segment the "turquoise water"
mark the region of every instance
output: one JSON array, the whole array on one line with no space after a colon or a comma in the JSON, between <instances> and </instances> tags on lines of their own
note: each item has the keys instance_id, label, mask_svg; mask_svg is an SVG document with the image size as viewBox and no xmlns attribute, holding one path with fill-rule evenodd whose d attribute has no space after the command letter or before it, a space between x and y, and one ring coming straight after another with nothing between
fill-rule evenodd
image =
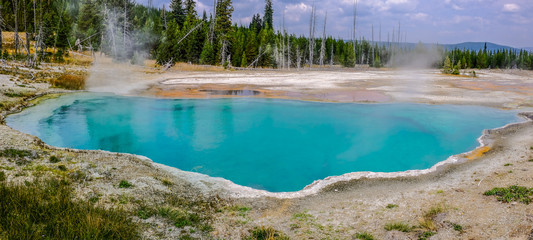
<instances>
[{"instance_id":1,"label":"turquoise water","mask_svg":"<svg viewBox=\"0 0 533 240\"><path fill-rule=\"evenodd\" d=\"M322 103L252 98L226 99L182 100L154 99L84 93L61 96L6 118L7 124L15 129L37 136L50 145L81 149L98 149L144 155L157 162L184 170L198 172L227 179L241 185L277 192L299 190L316 180L355 171L370 171L389 172L428 168L452 155L474 149L478 144L476 140L484 129L496 128L517 120L514 112L482 107L466 106L410 104L376 104Z\"/></svg>"}]
</instances>

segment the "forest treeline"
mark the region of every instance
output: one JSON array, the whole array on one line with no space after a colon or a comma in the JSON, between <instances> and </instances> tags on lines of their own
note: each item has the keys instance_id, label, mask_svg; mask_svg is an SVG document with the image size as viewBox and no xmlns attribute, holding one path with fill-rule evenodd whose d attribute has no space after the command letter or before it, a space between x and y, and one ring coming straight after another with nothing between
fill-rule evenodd
<instances>
[{"instance_id":1,"label":"forest treeline","mask_svg":"<svg viewBox=\"0 0 533 240\"><path fill-rule=\"evenodd\" d=\"M307 36L290 34L282 26L275 30L272 0L265 0L264 12L255 14L249 24L239 26L232 23L233 6L231 0L215 0L212 13L197 13L195 0L171 0L168 7L156 8L149 2L148 6L138 4L131 0L0 0L0 31L22 32L23 38L16 37L11 45L4 41L1 58L24 60L30 64L34 65L42 61L62 61L63 57L75 51L101 52L119 61L129 61L139 63L146 58L155 59L159 64L169 66L177 62L188 62L196 64L222 65L226 67L237 67L298 68L329 65L341 65L345 67L353 67L359 64L366 64L374 67L417 66L419 62L427 67L444 68L450 70L472 68L510 68L533 69L533 54L523 50L503 50L490 51L486 49L475 51L464 49L447 50L438 45L428 46L420 43L414 47L408 47L400 41L401 32L397 34L397 39L380 42L368 40L363 37L348 39L333 38L327 35L327 15L323 21L323 29L316 29L317 16L314 7L309 18L309 32Z\"/></svg>"}]
</instances>

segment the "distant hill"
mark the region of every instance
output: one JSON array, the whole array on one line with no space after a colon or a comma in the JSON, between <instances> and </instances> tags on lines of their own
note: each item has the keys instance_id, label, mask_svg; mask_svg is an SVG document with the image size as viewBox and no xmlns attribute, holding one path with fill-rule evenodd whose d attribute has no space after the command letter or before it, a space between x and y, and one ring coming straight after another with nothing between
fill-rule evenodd
<instances>
[{"instance_id":1,"label":"distant hill","mask_svg":"<svg viewBox=\"0 0 533 240\"><path fill-rule=\"evenodd\" d=\"M438 44L438 46L441 46L448 50L452 50L455 48L462 50L464 49L477 51L484 50L485 42L462 42L464 43L450 44ZM486 42L487 48L488 51L501 50L501 49L512 50L516 50L523 49L527 51L533 52L533 47L515 48L509 46L501 45L489 42ZM416 47L418 43L410 43L400 43L400 48L406 48L411 49ZM437 45L432 43L423 43L423 45L427 47L431 47ZM390 44L386 42L376 42L376 44L381 45L387 46Z\"/></svg>"},{"instance_id":2,"label":"distant hill","mask_svg":"<svg viewBox=\"0 0 533 240\"><path fill-rule=\"evenodd\" d=\"M475 51L483 50L485 45L485 42L463 42L465 43L451 44L442 44L446 49L451 50L455 48L462 49L476 50ZM490 42L486 42L487 50L489 51L505 49L508 50L513 50L517 48L515 48L503 45L495 44Z\"/></svg>"},{"instance_id":3,"label":"distant hill","mask_svg":"<svg viewBox=\"0 0 533 240\"><path fill-rule=\"evenodd\" d=\"M485 42L462 42L464 43L450 44L442 44L426 43L422 44L427 47L431 47L436 45L441 46L448 50L453 50L454 48L463 49L474 50L476 51L483 50L485 45ZM490 42L486 42L487 48L488 51L499 50L504 49L509 50L518 49L512 47L503 45L495 44ZM400 43L400 47L405 48L415 48L417 44L418 43L410 43L406 42L408 43ZM379 46L384 45L386 46L390 43L384 42L376 42ZM522 48L530 51L533 50L533 48L525 49L527 48Z\"/></svg>"},{"instance_id":4,"label":"distant hill","mask_svg":"<svg viewBox=\"0 0 533 240\"><path fill-rule=\"evenodd\" d=\"M523 49L530 52L533 52L533 47L523 47L525 48L521 48Z\"/></svg>"}]
</instances>

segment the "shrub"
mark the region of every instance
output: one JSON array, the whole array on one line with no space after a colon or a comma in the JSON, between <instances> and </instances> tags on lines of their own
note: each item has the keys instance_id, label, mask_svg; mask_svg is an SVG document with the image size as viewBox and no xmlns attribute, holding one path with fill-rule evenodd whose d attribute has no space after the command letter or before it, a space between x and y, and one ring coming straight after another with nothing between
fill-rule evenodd
<instances>
[{"instance_id":1,"label":"shrub","mask_svg":"<svg viewBox=\"0 0 533 240\"><path fill-rule=\"evenodd\" d=\"M86 76L69 74L65 74L55 79L51 80L51 85L54 87L67 89L72 90L81 90L85 88L85 84Z\"/></svg>"},{"instance_id":2,"label":"shrub","mask_svg":"<svg viewBox=\"0 0 533 240\"><path fill-rule=\"evenodd\" d=\"M403 232L410 232L413 228L413 227L401 222L397 222L395 223L389 223L385 225L385 230L390 231L395 230Z\"/></svg>"},{"instance_id":3,"label":"shrub","mask_svg":"<svg viewBox=\"0 0 533 240\"><path fill-rule=\"evenodd\" d=\"M421 233L419 237L419 240L425 240L436 234L435 232L431 231L428 231Z\"/></svg>"},{"instance_id":4,"label":"shrub","mask_svg":"<svg viewBox=\"0 0 533 240\"><path fill-rule=\"evenodd\" d=\"M1 151L0 152L0 156L8 158L17 158L32 157L32 153L30 151L26 150L21 150L9 148L10 149L5 149Z\"/></svg>"},{"instance_id":5,"label":"shrub","mask_svg":"<svg viewBox=\"0 0 533 240\"><path fill-rule=\"evenodd\" d=\"M385 207L389 209L390 209L398 207L398 205L396 204L389 204Z\"/></svg>"},{"instance_id":6,"label":"shrub","mask_svg":"<svg viewBox=\"0 0 533 240\"><path fill-rule=\"evenodd\" d=\"M52 163L57 163L61 161L58 157L54 156L50 156L49 160L51 164Z\"/></svg>"},{"instance_id":7,"label":"shrub","mask_svg":"<svg viewBox=\"0 0 533 240\"><path fill-rule=\"evenodd\" d=\"M119 188L129 188L133 186L132 184L125 180L122 180L119 184Z\"/></svg>"},{"instance_id":8,"label":"shrub","mask_svg":"<svg viewBox=\"0 0 533 240\"><path fill-rule=\"evenodd\" d=\"M461 225L454 223L452 223L452 226L454 230L459 232L463 232L463 227Z\"/></svg>"},{"instance_id":9,"label":"shrub","mask_svg":"<svg viewBox=\"0 0 533 240\"><path fill-rule=\"evenodd\" d=\"M530 196L533 195L533 188L529 189L525 187L515 185L505 188L494 188L491 190L485 192L484 195L489 196L495 195L497 196L497 200L503 202L507 203L515 201L517 201L521 202L525 204L529 204L532 200Z\"/></svg>"},{"instance_id":10,"label":"shrub","mask_svg":"<svg viewBox=\"0 0 533 240\"><path fill-rule=\"evenodd\" d=\"M358 232L360 233L356 233L355 238L355 239L368 240L374 240L373 234L372 236L370 233L364 232Z\"/></svg>"},{"instance_id":11,"label":"shrub","mask_svg":"<svg viewBox=\"0 0 533 240\"><path fill-rule=\"evenodd\" d=\"M4 171L0 171L0 182L7 180L6 179L6 175Z\"/></svg>"},{"instance_id":12,"label":"shrub","mask_svg":"<svg viewBox=\"0 0 533 240\"><path fill-rule=\"evenodd\" d=\"M24 185L17 185L0 183L0 217L0 237L8 239L135 239L139 238L137 231L138 226L132 223L125 211L96 207L88 202L77 201L73 200L73 190L66 181L50 179L49 180L28 182Z\"/></svg>"},{"instance_id":13,"label":"shrub","mask_svg":"<svg viewBox=\"0 0 533 240\"><path fill-rule=\"evenodd\" d=\"M288 240L289 238L276 230L270 227L266 227L262 226L261 227L257 227L251 230L250 231L250 236L249 236L244 239L251 240Z\"/></svg>"},{"instance_id":14,"label":"shrub","mask_svg":"<svg viewBox=\"0 0 533 240\"><path fill-rule=\"evenodd\" d=\"M68 170L66 166L64 165L58 165L57 168L62 171L67 171Z\"/></svg>"},{"instance_id":15,"label":"shrub","mask_svg":"<svg viewBox=\"0 0 533 240\"><path fill-rule=\"evenodd\" d=\"M437 230L437 227L434 221L434 218L439 214L445 211L444 210L440 205L438 205L430 208L419 221L420 227L422 228L430 231Z\"/></svg>"}]
</instances>

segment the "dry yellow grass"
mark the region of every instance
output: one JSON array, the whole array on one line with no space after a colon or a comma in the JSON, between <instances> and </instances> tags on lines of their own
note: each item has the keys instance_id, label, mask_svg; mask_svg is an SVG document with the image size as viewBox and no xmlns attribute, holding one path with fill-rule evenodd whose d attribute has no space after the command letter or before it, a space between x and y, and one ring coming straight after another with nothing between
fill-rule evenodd
<instances>
[{"instance_id":1,"label":"dry yellow grass","mask_svg":"<svg viewBox=\"0 0 533 240\"><path fill-rule=\"evenodd\" d=\"M50 83L51 83L53 87L57 87L66 89L75 90L79 90L84 89L85 85L85 81L87 77L86 75L85 75L64 74L56 79L52 79Z\"/></svg>"},{"instance_id":2,"label":"dry yellow grass","mask_svg":"<svg viewBox=\"0 0 533 240\"><path fill-rule=\"evenodd\" d=\"M181 71L225 71L225 69L224 68L220 66L204 65L200 65L184 63L180 62L181 63L176 63L174 66L170 68L170 70Z\"/></svg>"}]
</instances>

